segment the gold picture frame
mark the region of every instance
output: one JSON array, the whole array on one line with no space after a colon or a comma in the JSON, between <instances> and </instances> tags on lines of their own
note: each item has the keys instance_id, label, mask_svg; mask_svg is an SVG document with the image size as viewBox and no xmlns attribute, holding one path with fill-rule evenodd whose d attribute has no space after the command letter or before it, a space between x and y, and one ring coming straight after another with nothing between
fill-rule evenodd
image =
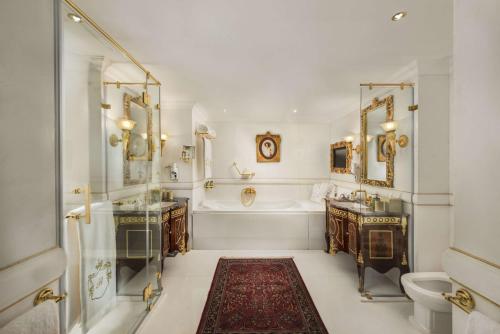
<instances>
[{"instance_id":1,"label":"gold picture frame","mask_svg":"<svg viewBox=\"0 0 500 334\"><path fill-rule=\"evenodd\" d=\"M258 163L267 163L280 162L280 152L281 136L279 135L272 134L269 131L264 134L256 136L256 155Z\"/></svg>"},{"instance_id":2,"label":"gold picture frame","mask_svg":"<svg viewBox=\"0 0 500 334\"><path fill-rule=\"evenodd\" d=\"M367 122L368 114L379 108L386 107L386 122L393 121L394 113L394 95L390 95L382 99L374 98L369 106L361 110L361 162L362 166L361 175L361 183L371 185L371 186L393 188L394 186L394 155L387 151L385 152L386 172L386 180L378 180L368 179L367 139L367 130L368 126Z\"/></svg>"},{"instance_id":3,"label":"gold picture frame","mask_svg":"<svg viewBox=\"0 0 500 334\"><path fill-rule=\"evenodd\" d=\"M330 145L330 170L332 173L347 174L351 174L352 152L352 142L341 141ZM337 166L335 163L335 151L345 148L345 166Z\"/></svg>"}]
</instances>

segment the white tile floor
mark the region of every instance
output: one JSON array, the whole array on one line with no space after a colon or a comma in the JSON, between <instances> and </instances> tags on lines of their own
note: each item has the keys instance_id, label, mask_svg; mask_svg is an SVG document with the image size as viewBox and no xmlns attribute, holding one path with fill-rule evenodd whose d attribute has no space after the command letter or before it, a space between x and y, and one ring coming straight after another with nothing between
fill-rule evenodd
<instances>
[{"instance_id":1,"label":"white tile floor","mask_svg":"<svg viewBox=\"0 0 500 334\"><path fill-rule=\"evenodd\" d=\"M412 303L405 302L362 303L357 288L357 277L355 263L347 254L338 254L333 257L321 251L200 251L194 250L183 256L167 259L163 280L165 291L139 330L138 334L195 334L218 260L221 256L238 257L257 257L292 256L320 314L330 334L415 334L420 333L409 324L408 317L412 310ZM367 272L367 289L372 290L377 287L392 286L391 282L382 275Z\"/></svg>"}]
</instances>

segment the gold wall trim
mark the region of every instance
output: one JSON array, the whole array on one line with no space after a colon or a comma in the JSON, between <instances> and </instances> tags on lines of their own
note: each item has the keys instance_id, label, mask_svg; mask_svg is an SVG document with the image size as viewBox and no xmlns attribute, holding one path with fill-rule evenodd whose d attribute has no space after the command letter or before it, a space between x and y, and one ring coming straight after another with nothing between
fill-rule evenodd
<instances>
[{"instance_id":1,"label":"gold wall trim","mask_svg":"<svg viewBox=\"0 0 500 334\"><path fill-rule=\"evenodd\" d=\"M53 250L58 248L60 248L56 245L52 247L41 251L24 258L8 265L1 268L0 267L0 272L8 269L27 261L39 256L40 256Z\"/></svg>"},{"instance_id":2,"label":"gold wall trim","mask_svg":"<svg viewBox=\"0 0 500 334\"><path fill-rule=\"evenodd\" d=\"M71 0L65 0L63 1L82 17L97 31L115 47L125 56L147 75L147 79L148 78L154 81L159 85L161 84L145 67L122 46L110 35L103 29L99 25Z\"/></svg>"},{"instance_id":3,"label":"gold wall trim","mask_svg":"<svg viewBox=\"0 0 500 334\"><path fill-rule=\"evenodd\" d=\"M458 252L464 255L472 258L479 261L484 263L497 269L500 269L500 265L470 253L466 251L460 249L456 247L450 247L451 250Z\"/></svg>"},{"instance_id":4,"label":"gold wall trim","mask_svg":"<svg viewBox=\"0 0 500 334\"><path fill-rule=\"evenodd\" d=\"M45 287L59 280L61 278L59 277L57 278L52 280L44 284L40 287L18 299L18 300L5 307L2 309L0 309L0 313L1 313L10 308L14 306L23 301L34 294L43 289L43 287Z\"/></svg>"},{"instance_id":5,"label":"gold wall trim","mask_svg":"<svg viewBox=\"0 0 500 334\"><path fill-rule=\"evenodd\" d=\"M482 298L488 302L500 308L500 304L499 304L494 301L471 288L464 284L460 282L455 279L450 277L450 280L456 284L460 285L474 294Z\"/></svg>"},{"instance_id":6,"label":"gold wall trim","mask_svg":"<svg viewBox=\"0 0 500 334\"><path fill-rule=\"evenodd\" d=\"M361 83L360 86L363 87L368 87L371 89L374 87L399 87L402 89L404 89L406 87L414 87L415 84L413 83L406 83L402 82L400 83Z\"/></svg>"}]
</instances>

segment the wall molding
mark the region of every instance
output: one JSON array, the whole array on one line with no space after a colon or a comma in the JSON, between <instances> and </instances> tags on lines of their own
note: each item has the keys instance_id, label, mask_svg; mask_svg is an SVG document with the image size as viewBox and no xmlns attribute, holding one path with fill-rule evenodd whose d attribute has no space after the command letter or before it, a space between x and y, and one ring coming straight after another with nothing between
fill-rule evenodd
<instances>
[{"instance_id":1,"label":"wall molding","mask_svg":"<svg viewBox=\"0 0 500 334\"><path fill-rule=\"evenodd\" d=\"M470 287L470 289L475 291L498 305L500 302L500 267L492 262L483 259L454 247L445 251L442 258L443 267L449 276L464 286Z\"/></svg>"},{"instance_id":2,"label":"wall molding","mask_svg":"<svg viewBox=\"0 0 500 334\"><path fill-rule=\"evenodd\" d=\"M62 248L57 247L47 251L43 252L37 256L29 258L5 269L0 272L0 283L3 288L0 297L0 313L15 305L45 286L59 279L66 269L66 256Z\"/></svg>"},{"instance_id":3,"label":"wall molding","mask_svg":"<svg viewBox=\"0 0 500 334\"><path fill-rule=\"evenodd\" d=\"M414 205L423 206L451 206L451 194L447 193L414 193L412 197Z\"/></svg>"},{"instance_id":4,"label":"wall molding","mask_svg":"<svg viewBox=\"0 0 500 334\"><path fill-rule=\"evenodd\" d=\"M330 179L326 178L296 178L268 179L264 179L254 178L249 180L245 179L235 178L214 178L214 183L221 185L312 185L318 183L330 183Z\"/></svg>"}]
</instances>

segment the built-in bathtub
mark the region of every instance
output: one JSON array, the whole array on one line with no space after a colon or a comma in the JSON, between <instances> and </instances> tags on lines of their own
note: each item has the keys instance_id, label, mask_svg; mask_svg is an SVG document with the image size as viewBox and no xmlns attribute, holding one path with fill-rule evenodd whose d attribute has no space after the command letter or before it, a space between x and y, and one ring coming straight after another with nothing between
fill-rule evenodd
<instances>
[{"instance_id":1,"label":"built-in bathtub","mask_svg":"<svg viewBox=\"0 0 500 334\"><path fill-rule=\"evenodd\" d=\"M325 213L324 204L320 204L309 201L287 200L277 201L257 201L249 207L243 206L238 200L212 200L201 203L193 212L193 229L192 233L193 249L325 249L324 237L325 229Z\"/></svg>"}]
</instances>

